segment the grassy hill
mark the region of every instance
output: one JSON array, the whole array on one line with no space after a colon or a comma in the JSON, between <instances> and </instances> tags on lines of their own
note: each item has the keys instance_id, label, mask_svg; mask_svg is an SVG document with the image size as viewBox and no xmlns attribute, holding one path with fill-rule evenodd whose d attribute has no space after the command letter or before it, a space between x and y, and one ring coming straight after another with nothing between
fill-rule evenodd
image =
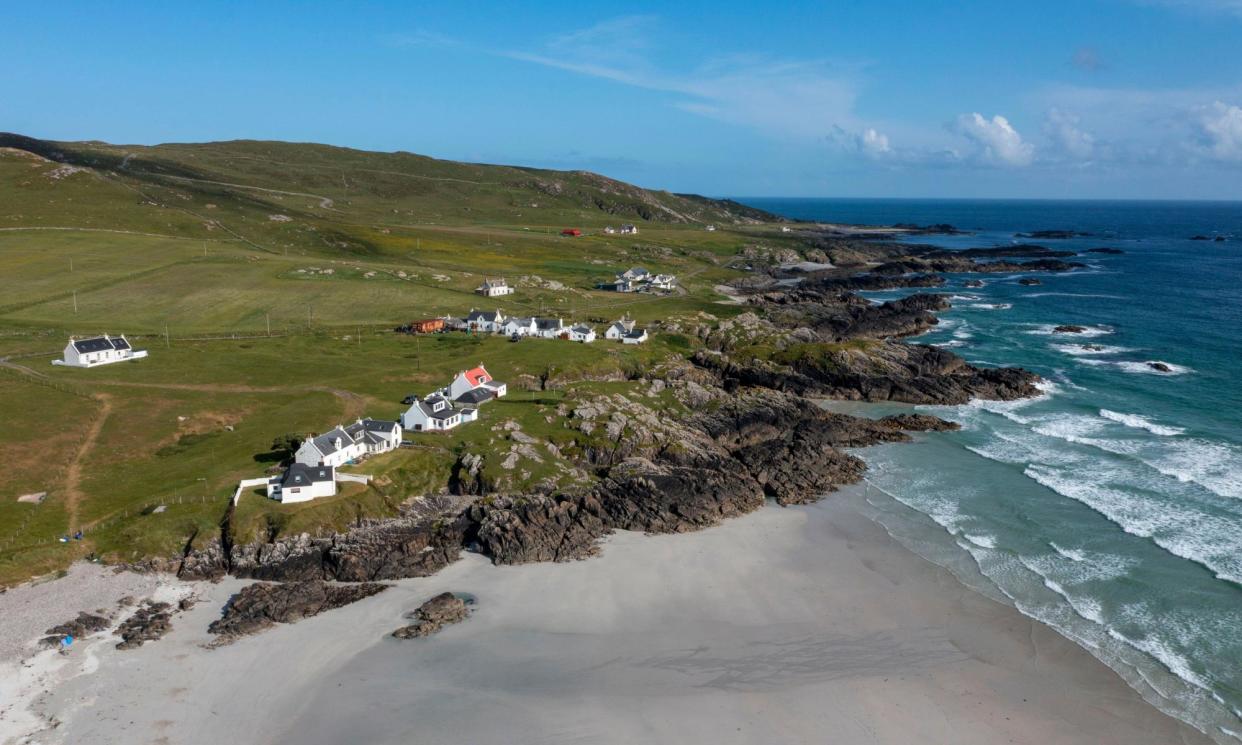
<instances>
[{"instance_id":1,"label":"grassy hill","mask_svg":"<svg viewBox=\"0 0 1242 745\"><path fill-rule=\"evenodd\" d=\"M8 458L0 483L0 586L93 554L110 561L166 556L216 534L237 478L260 475L272 464L271 441L287 433L320 432L359 415L394 418L406 393L428 393L458 371L484 361L496 376L515 382L511 398L484 409L483 419L446 435L410 434L418 446L363 464L382 479L312 505L284 506L247 494L235 523L264 535L339 527L361 516L390 514L406 499L443 489L458 453L503 451L511 445L494 428L510 419L547 438L558 438L557 407L564 399L609 386L620 392L643 385L626 379L672 355L684 355L699 342L675 329L741 312L714 288L741 275L742 252L802 248L798 238L781 232L773 216L731 202L645 190L593 174L456 163L404 153L372 153L318 145L251 141L147 146L52 142L0 134L0 419L6 423L0 442ZM627 314L656 331L644 347L529 340L518 344L460 334L421 339L392 334L392 326L422 317L464 313L474 307L498 308L510 315L545 315L598 324ZM87 371L53 367L67 336L125 332L152 355L146 360ZM632 264L678 275L682 289L668 296L603 292L595 285ZM581 478L563 458L544 459L493 474L513 490ZM490 301L472 293L484 276L505 276L518 292ZM639 235L603 234L604 224L637 223ZM60 543L57 537L80 528L85 540ZM46 491L42 504L18 501L17 496ZM582 228L582 238L562 238L564 227Z\"/></svg>"}]
</instances>

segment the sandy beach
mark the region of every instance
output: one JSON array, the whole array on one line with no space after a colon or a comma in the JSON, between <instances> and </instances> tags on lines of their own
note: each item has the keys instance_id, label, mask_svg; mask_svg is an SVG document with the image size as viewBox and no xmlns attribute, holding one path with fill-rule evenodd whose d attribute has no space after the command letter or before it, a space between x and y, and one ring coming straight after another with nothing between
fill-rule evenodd
<instances>
[{"instance_id":1,"label":"sandy beach","mask_svg":"<svg viewBox=\"0 0 1242 745\"><path fill-rule=\"evenodd\" d=\"M908 552L860 512L861 495L855 490L806 508L770 508L701 533L668 536L614 535L599 558L575 563L498 567L473 554L431 578L401 581L384 594L211 651L206 627L240 580L205 587L207 600L179 617L171 635L134 651L118 652L109 639L75 652L94 657L91 665L37 700L36 714L59 724L29 740L42 743L459 743L519 743L1031 743L1207 743L1208 739L1150 707L1111 670L1049 629L962 586L949 573ZM428 639L400 641L386 637L417 604L444 590L473 594L479 600L473 617Z\"/></svg>"}]
</instances>

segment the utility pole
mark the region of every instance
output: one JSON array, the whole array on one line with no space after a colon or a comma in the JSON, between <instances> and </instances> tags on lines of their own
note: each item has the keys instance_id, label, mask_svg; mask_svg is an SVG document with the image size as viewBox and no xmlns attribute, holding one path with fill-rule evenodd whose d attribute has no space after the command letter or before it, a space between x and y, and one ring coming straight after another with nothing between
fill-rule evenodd
<instances>
[{"instance_id":1,"label":"utility pole","mask_svg":"<svg viewBox=\"0 0 1242 745\"><path fill-rule=\"evenodd\" d=\"M166 348L170 348L170 337L168 324L165 324L165 332Z\"/></svg>"},{"instance_id":2,"label":"utility pole","mask_svg":"<svg viewBox=\"0 0 1242 745\"><path fill-rule=\"evenodd\" d=\"M416 333L415 337L416 349L416 370L421 370L421 346L420 335Z\"/></svg>"},{"instance_id":3,"label":"utility pole","mask_svg":"<svg viewBox=\"0 0 1242 745\"><path fill-rule=\"evenodd\" d=\"M76 289L73 292L73 305L74 313L77 314L78 308L76 297Z\"/></svg>"},{"instance_id":4,"label":"utility pole","mask_svg":"<svg viewBox=\"0 0 1242 745\"><path fill-rule=\"evenodd\" d=\"M70 272L74 272L74 266L73 259L71 256L69 259L69 268Z\"/></svg>"},{"instance_id":5,"label":"utility pole","mask_svg":"<svg viewBox=\"0 0 1242 745\"><path fill-rule=\"evenodd\" d=\"M308 330L312 326L313 320L312 306L308 303Z\"/></svg>"},{"instance_id":6,"label":"utility pole","mask_svg":"<svg viewBox=\"0 0 1242 745\"><path fill-rule=\"evenodd\" d=\"M266 335L271 338L270 317L270 313L265 313Z\"/></svg>"}]
</instances>

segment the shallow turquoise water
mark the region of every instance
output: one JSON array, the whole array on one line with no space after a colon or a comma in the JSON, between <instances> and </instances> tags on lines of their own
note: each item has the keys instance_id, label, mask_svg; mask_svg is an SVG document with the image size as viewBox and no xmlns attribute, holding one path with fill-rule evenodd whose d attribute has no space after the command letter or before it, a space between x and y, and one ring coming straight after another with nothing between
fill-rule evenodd
<instances>
[{"instance_id":1,"label":"shallow turquoise water","mask_svg":"<svg viewBox=\"0 0 1242 745\"><path fill-rule=\"evenodd\" d=\"M969 557L972 571L958 575L1073 637L1111 665L1154 703L1228 743L1242 736L1242 591L1242 377L1235 366L1242 364L1242 204L1162 203L751 199L746 202L793 217L879 224L948 222L976 234L919 238L950 248L1014 243L1018 230L1069 229L1093 233L1090 238L1032 241L1054 248L1117 247L1124 255L1082 254L1090 268L1070 274L1039 274L1043 286L1025 287L1009 276L984 276L986 287L968 290L956 276L943 291L955 296L939 327L918 341L947 346L977 365L1022 365L1049 380L1044 397L1013 403L979 402L957 407L919 407L963 424L961 432L923 436L917 444L874 448L859 452L869 463L876 517L928 557L951 567ZM1053 334L1054 324L1087 325L1088 335ZM1226 242L1188 240L1196 234L1230 236ZM908 291L867 294L877 301L907 295ZM1151 361L1165 362L1170 373L1150 368Z\"/></svg>"}]
</instances>

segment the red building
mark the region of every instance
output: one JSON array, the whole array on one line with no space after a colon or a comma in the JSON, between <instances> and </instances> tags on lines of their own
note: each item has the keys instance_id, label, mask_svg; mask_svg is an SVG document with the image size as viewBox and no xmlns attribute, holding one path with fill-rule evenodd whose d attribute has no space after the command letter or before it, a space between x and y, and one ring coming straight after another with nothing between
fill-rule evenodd
<instances>
[{"instance_id":1,"label":"red building","mask_svg":"<svg viewBox=\"0 0 1242 745\"><path fill-rule=\"evenodd\" d=\"M439 318L429 319L414 321L409 324L409 329L411 333L433 333L444 329L445 323L443 319Z\"/></svg>"},{"instance_id":2,"label":"red building","mask_svg":"<svg viewBox=\"0 0 1242 745\"><path fill-rule=\"evenodd\" d=\"M583 232L579 229L573 228L566 228L561 233L562 236L577 237L581 236Z\"/></svg>"}]
</instances>

